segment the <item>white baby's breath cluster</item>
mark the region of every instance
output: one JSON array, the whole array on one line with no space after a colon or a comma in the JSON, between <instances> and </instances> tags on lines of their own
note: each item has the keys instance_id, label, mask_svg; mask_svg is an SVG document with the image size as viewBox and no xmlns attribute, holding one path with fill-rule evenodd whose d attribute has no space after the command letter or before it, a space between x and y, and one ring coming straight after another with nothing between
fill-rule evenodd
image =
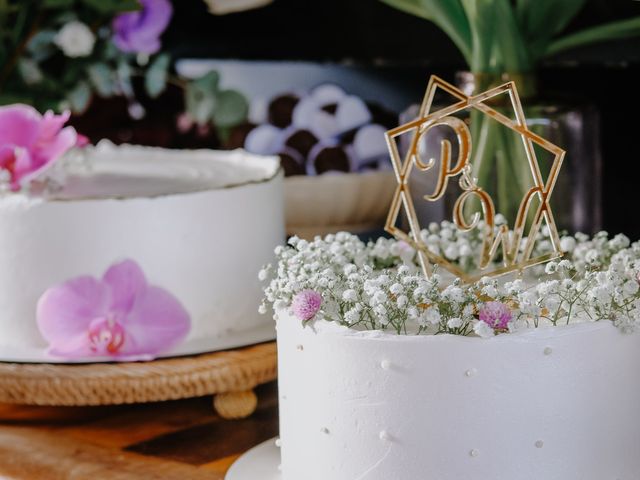
<instances>
[{"instance_id":1,"label":"white baby's breath cluster","mask_svg":"<svg viewBox=\"0 0 640 480\"><path fill-rule=\"evenodd\" d=\"M304 291L315 291L322 296L321 306L314 318L337 322L348 327L363 330L389 330L401 334L440 334L475 335L487 337L523 329L588 321L610 320L625 330L633 330L640 322L640 290L638 279L640 268L640 243L633 244L622 234L611 239L603 231L592 238L580 234L562 237L561 245L566 254L562 260L550 262L522 278L493 279L485 278L467 286L440 271L427 280L418 265L416 251L406 242L382 238L366 244L352 234L340 233L308 241L293 237L287 246L276 248L277 264L266 266L259 274L260 280L268 282L260 310L265 313L270 303L276 311L290 308L297 294ZM449 222L431 225L421 235L428 248L468 270L475 268L482 240L479 232L460 232ZM544 232L538 240L536 250L539 254L552 245ZM491 313L502 317L487 320Z\"/></svg>"}]
</instances>

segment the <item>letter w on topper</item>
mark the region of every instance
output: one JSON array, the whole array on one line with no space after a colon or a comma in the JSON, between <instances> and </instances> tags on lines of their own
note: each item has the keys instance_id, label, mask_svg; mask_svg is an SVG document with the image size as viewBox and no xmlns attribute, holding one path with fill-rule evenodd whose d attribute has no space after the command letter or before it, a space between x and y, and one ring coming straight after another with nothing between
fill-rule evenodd
<instances>
[{"instance_id":1,"label":"letter w on topper","mask_svg":"<svg viewBox=\"0 0 640 480\"><path fill-rule=\"evenodd\" d=\"M425 276L430 277L434 263L441 266L466 282L473 282L484 276L496 276L523 269L562 256L558 232L549 202L564 157L565 151L529 130L515 84L509 82L472 97L436 76L432 75L417 119L386 132L386 138L398 184L392 202L385 229L397 238L408 242L416 248ZM419 143L431 129L440 126L448 127L454 132L457 143L457 157L453 159L451 141L441 140L440 159L435 188L422 196L427 201L439 201L446 192L449 181L456 178L462 190L453 207L453 221L459 229L466 231L479 226L481 219L483 244L478 264L479 272L467 272L429 249L420 236L421 229L411 195L409 180L414 169L424 172L435 168L436 160L432 158L425 161L420 157ZM523 195L512 230L506 225L495 226L496 211L492 197L473 179L471 162L472 140L469 129L463 120L453 115L459 111L476 109L520 135L532 178L532 187ZM544 221L548 227L552 248L551 252L532 258L533 248ZM514 114L514 121L485 103L505 93L509 98L509 104ZM438 87L459 100L450 106L431 112L432 103ZM547 151L554 157L545 183L541 173L534 144ZM407 154L401 157L396 139L403 135L411 135ZM465 205L474 197L481 207L470 219L465 217ZM396 224L403 208L409 223L409 232L402 231ZM493 260L500 249L502 253L502 264L496 264ZM538 199L535 211L531 210L533 199ZM528 222L527 241L523 241Z\"/></svg>"}]
</instances>

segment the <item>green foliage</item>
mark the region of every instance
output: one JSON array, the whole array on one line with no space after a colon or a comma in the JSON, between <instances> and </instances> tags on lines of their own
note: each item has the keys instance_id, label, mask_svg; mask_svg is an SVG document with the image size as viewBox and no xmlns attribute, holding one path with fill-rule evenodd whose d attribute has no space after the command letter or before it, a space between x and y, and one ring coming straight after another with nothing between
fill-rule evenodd
<instances>
[{"instance_id":1,"label":"green foliage","mask_svg":"<svg viewBox=\"0 0 640 480\"><path fill-rule=\"evenodd\" d=\"M584 6L587 0L516 0L515 5L509 0L380 0L398 9L433 22L445 32L461 51L471 70L478 73L525 72L533 70L539 61L560 52L592 43L635 36L640 36L640 16L589 28L563 37L559 35Z\"/></svg>"},{"instance_id":2,"label":"green foliage","mask_svg":"<svg viewBox=\"0 0 640 480\"><path fill-rule=\"evenodd\" d=\"M114 14L127 11L135 11L140 9L142 4L137 0L80 0L86 5L94 9L101 14Z\"/></svg>"},{"instance_id":3,"label":"green foliage","mask_svg":"<svg viewBox=\"0 0 640 480\"><path fill-rule=\"evenodd\" d=\"M139 0L0 0L0 105L17 102L31 104L39 110L70 108L75 112L83 112L89 105L94 94L105 97L124 96L131 100L135 99L134 78L142 78L145 91L150 98L157 98L165 91L169 82L185 89L185 107L194 119L201 124L213 123L224 132L244 120L248 111L248 102L238 91L220 89L218 73L212 72L197 80L188 81L171 74L171 55L162 52L151 57L148 64L139 64L134 54L120 51L111 40L110 26L115 15L140 8ZM95 37L93 49L86 57L68 57L55 42L56 35L64 25L71 21L80 21L89 27Z\"/></svg>"},{"instance_id":4,"label":"green foliage","mask_svg":"<svg viewBox=\"0 0 640 480\"><path fill-rule=\"evenodd\" d=\"M156 98L165 90L168 76L168 71L170 64L170 55L166 54L159 54L151 64L145 75L145 88L148 95L152 98Z\"/></svg>"}]
</instances>

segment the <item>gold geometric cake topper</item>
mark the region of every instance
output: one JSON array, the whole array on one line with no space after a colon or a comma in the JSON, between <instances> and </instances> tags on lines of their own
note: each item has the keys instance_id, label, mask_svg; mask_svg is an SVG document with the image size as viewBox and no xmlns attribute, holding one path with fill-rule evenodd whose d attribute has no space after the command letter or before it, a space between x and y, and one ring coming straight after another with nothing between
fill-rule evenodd
<instances>
[{"instance_id":1,"label":"gold geometric cake topper","mask_svg":"<svg viewBox=\"0 0 640 480\"><path fill-rule=\"evenodd\" d=\"M515 84L509 82L476 95L470 96L436 76L432 75L417 119L388 131L386 137L398 184L392 202L385 229L397 238L406 241L416 248L425 275L429 277L435 263L468 283L486 276L496 276L523 269L562 256L559 237L549 201L564 157L565 151L529 130ZM466 272L443 257L429 250L421 239L421 229L411 195L409 180L414 168L424 172L436 167L436 159L421 159L419 148L421 139L435 126L443 126L453 129L457 142L457 158L453 162L451 141L442 140L439 166L435 189L422 197L427 201L433 202L442 198L450 181L457 177L462 192L457 199L453 208L453 222L460 230L469 230L476 227L484 219L483 242L479 260L479 272ZM496 211L492 197L473 179L471 161L472 141L469 129L464 121L453 115L459 111L476 109L520 135L534 185L523 195L512 230L506 225L495 226ZM552 252L532 258L534 246L544 220L549 230ZM505 93L509 96L509 105L513 108L514 120L497 111L486 103ZM542 176L534 145L547 151L554 157L545 183ZM436 111L430 111L438 87L456 98L456 103ZM404 135L412 135L407 153L402 159L395 139ZM467 219L465 204L475 197L481 208ZM405 232L396 226L403 207L408 220L410 232ZM494 267L492 261L501 247L503 265ZM530 210L534 198L539 203L532 216ZM528 224L525 247L520 248Z\"/></svg>"}]
</instances>

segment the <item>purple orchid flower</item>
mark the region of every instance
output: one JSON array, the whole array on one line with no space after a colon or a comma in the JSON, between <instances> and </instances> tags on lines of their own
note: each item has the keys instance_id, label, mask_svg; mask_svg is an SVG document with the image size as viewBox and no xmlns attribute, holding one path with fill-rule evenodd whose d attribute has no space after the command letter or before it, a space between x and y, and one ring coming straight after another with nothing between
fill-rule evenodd
<instances>
[{"instance_id":1,"label":"purple orchid flower","mask_svg":"<svg viewBox=\"0 0 640 480\"><path fill-rule=\"evenodd\" d=\"M78 358L96 356L108 356L121 360L134 360L151 359L182 341L190 329L189 315L175 297L160 287L149 285L140 267L133 260L125 260L110 267L101 279L88 276L77 277L49 289L40 297L37 308L37 320L40 331L49 344L49 354L70 358Z\"/></svg>"},{"instance_id":2,"label":"purple orchid flower","mask_svg":"<svg viewBox=\"0 0 640 480\"><path fill-rule=\"evenodd\" d=\"M168 26L174 10L169 0L140 0L142 10L120 14L114 18L113 25L114 35L113 40L117 47L124 52L152 54L160 50L161 46L160 37Z\"/></svg>"}]
</instances>

